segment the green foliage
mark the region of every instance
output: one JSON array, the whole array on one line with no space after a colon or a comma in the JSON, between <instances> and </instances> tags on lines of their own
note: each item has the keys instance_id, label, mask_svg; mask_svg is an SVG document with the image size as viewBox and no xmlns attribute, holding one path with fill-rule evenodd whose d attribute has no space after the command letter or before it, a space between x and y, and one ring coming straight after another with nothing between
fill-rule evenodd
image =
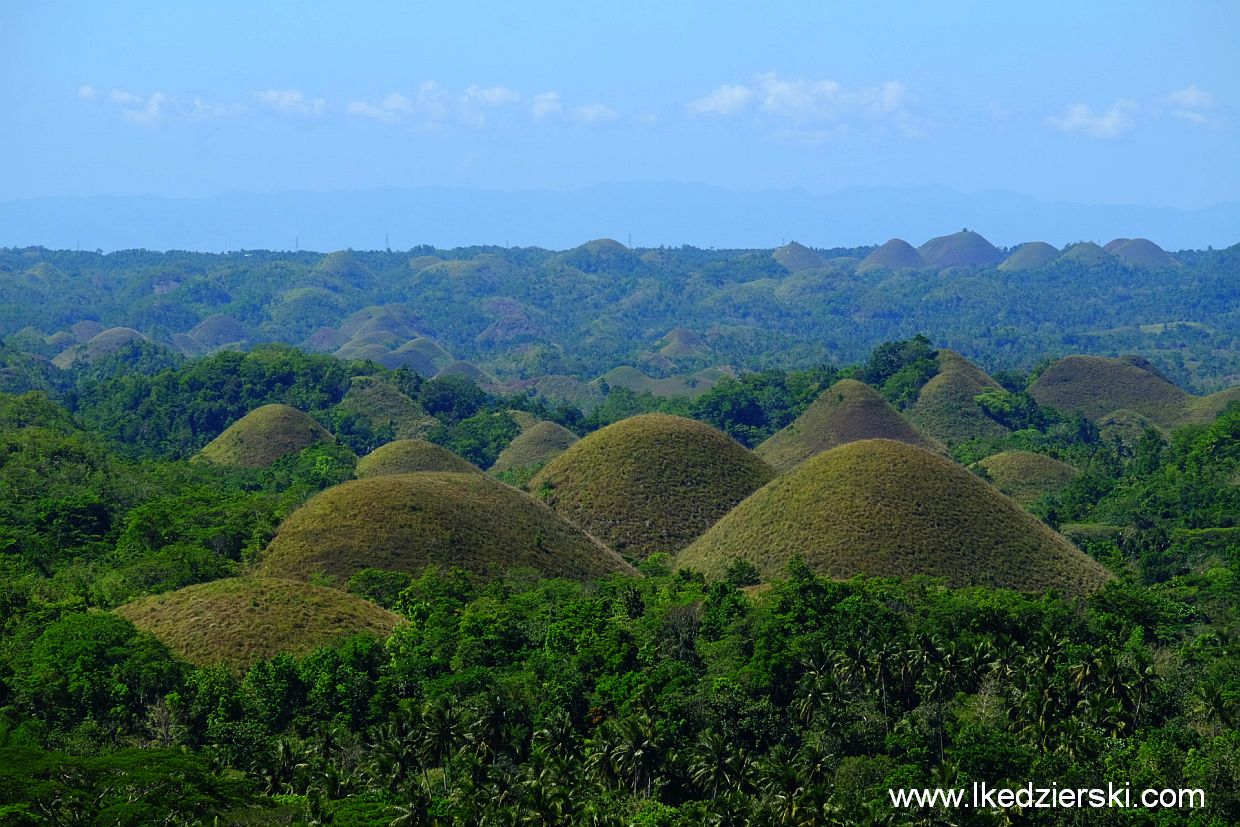
<instances>
[{"instance_id":1,"label":"green foliage","mask_svg":"<svg viewBox=\"0 0 1240 827\"><path fill-rule=\"evenodd\" d=\"M17 701L27 711L53 727L67 729L88 719L102 726L105 733L110 726L123 730L133 726L137 717L147 706L175 687L182 678L182 666L173 660L167 649L150 635L139 633L132 623L122 618L102 613L79 613L68 615L50 625L34 643L15 688Z\"/></svg>"},{"instance_id":2,"label":"green foliage","mask_svg":"<svg viewBox=\"0 0 1240 827\"><path fill-rule=\"evenodd\" d=\"M887 342L879 345L872 352L869 360L859 373L857 378L877 389L887 401L899 409L904 409L915 401L921 388L939 372L939 365L929 339L921 333L911 339Z\"/></svg>"},{"instance_id":3,"label":"green foliage","mask_svg":"<svg viewBox=\"0 0 1240 827\"><path fill-rule=\"evenodd\" d=\"M788 425L805 411L825 388L833 383L839 373L832 367L822 367L813 370L788 372L771 370L742 376L738 378L726 377L693 403L690 409L692 417L708 422L748 447L754 447L776 431Z\"/></svg>"},{"instance_id":4,"label":"green foliage","mask_svg":"<svg viewBox=\"0 0 1240 827\"><path fill-rule=\"evenodd\" d=\"M508 412L484 410L462 419L433 428L427 436L431 441L443 446L453 453L471 462L480 468L488 468L494 463L502 450L520 434L521 428Z\"/></svg>"}]
</instances>

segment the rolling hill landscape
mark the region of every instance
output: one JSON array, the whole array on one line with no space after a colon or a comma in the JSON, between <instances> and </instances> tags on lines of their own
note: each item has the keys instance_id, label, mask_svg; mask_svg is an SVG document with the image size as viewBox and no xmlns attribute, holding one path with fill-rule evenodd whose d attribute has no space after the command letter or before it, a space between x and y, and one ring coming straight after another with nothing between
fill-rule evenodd
<instances>
[{"instance_id":1,"label":"rolling hill landscape","mask_svg":"<svg viewBox=\"0 0 1240 827\"><path fill-rule=\"evenodd\" d=\"M1240 824L1240 52L1240 3L1200 0L1178 3L555 3L367 3L0 3L0 462L0 827L1230 827Z\"/></svg>"},{"instance_id":2,"label":"rolling hill landscape","mask_svg":"<svg viewBox=\"0 0 1240 827\"><path fill-rule=\"evenodd\" d=\"M141 281L162 297L101 320L65 316L12 331L0 352L0 537L7 599L0 716L0 790L37 756L123 755L121 743L170 743L207 778L251 779L209 806L241 823L310 823L316 806L342 823L394 824L461 796L460 812L538 812L540 791L515 781L519 804L453 786L472 774L553 772L592 803L547 812L675 807L686 826L731 811L745 824L770 809L776 764L826 780L793 790L798 806L880 806L886 776L855 772L966 761L977 773L1032 772L1070 747L1092 767L1119 743L1186 763L1193 749L1228 760L1235 614L1240 521L1240 417L1228 317L1211 310L1189 325L1180 309L1122 319L1075 307L1109 332L1048 338L1007 314L961 339L916 334L879 343L850 364L850 323L905 330L930 301L944 327L965 331L946 311L963 300L1039 302L1086 274L1100 294L1190 277L1225 292L1232 252L1162 255L1140 239L1062 252L1038 243L1003 251L969 230L913 245L825 252L793 243L772 251L635 250L601 240L550 256L531 250L271 255L232 265L185 257L175 278L138 251L114 285ZM3 250L28 259L20 275L7 270L5 300L77 283L61 253ZM1237 799L1214 792L1215 812L1237 813ZM894 733L927 756L914 765ZM1111 346L1156 343L1144 356ZM317 772L355 779L329 788ZM1103 352L1064 352L1069 339ZM620 756L653 755L641 770Z\"/></svg>"}]
</instances>

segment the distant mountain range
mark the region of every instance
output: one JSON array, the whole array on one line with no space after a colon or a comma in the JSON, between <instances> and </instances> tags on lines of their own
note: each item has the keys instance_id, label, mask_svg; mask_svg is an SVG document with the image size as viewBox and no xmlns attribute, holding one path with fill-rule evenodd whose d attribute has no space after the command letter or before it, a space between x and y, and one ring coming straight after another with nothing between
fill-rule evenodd
<instances>
[{"instance_id":1,"label":"distant mountain range","mask_svg":"<svg viewBox=\"0 0 1240 827\"><path fill-rule=\"evenodd\" d=\"M1194 210L1124 205L1091 205L1046 201L1003 191L960 193L944 187L894 188L853 188L819 196L800 190L740 192L704 185L672 183L603 184L572 191L508 191L435 187L334 192L235 193L196 199L106 196L26 199L0 202L0 247L42 246L55 249L132 249L218 251L248 249L407 249L424 243L444 247L480 245L525 246L564 249L591 238L611 237L636 247L681 246L770 249L792 240L817 248L879 244L894 236L917 243L968 226L1004 248L1039 239L1060 247L1078 240L1106 241L1116 237L1147 237L1169 250L1229 246L1240 240L1240 201Z\"/></svg>"}]
</instances>

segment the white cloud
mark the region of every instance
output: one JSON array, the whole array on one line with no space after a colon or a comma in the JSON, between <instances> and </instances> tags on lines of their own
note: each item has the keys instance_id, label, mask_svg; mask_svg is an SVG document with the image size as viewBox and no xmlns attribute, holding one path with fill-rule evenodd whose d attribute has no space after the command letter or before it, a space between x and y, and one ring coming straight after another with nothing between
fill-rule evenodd
<instances>
[{"instance_id":1,"label":"white cloud","mask_svg":"<svg viewBox=\"0 0 1240 827\"><path fill-rule=\"evenodd\" d=\"M486 87L470 86L465 89L463 94L466 99L487 106L496 107L517 104L521 98L520 93L502 86Z\"/></svg>"},{"instance_id":2,"label":"white cloud","mask_svg":"<svg viewBox=\"0 0 1240 827\"><path fill-rule=\"evenodd\" d=\"M291 89L270 89L252 93L262 106L283 114L306 116L319 116L326 110L327 103L322 97L308 98L300 91Z\"/></svg>"},{"instance_id":3,"label":"white cloud","mask_svg":"<svg viewBox=\"0 0 1240 827\"><path fill-rule=\"evenodd\" d=\"M1193 85L1175 91L1164 97L1164 103L1171 107L1170 112L1174 116L1198 125L1207 123L1209 119L1204 110L1208 110L1214 104L1214 96L1209 92L1201 89Z\"/></svg>"},{"instance_id":4,"label":"white cloud","mask_svg":"<svg viewBox=\"0 0 1240 827\"><path fill-rule=\"evenodd\" d=\"M1132 115L1137 109L1137 104L1130 100L1119 100L1103 113L1095 113L1090 106L1080 103L1065 106L1061 116L1050 116L1045 119L1047 124L1065 132L1074 132L1097 138L1114 139L1132 129L1135 125Z\"/></svg>"},{"instance_id":5,"label":"white cloud","mask_svg":"<svg viewBox=\"0 0 1240 827\"><path fill-rule=\"evenodd\" d=\"M796 125L829 124L860 118L891 121L905 126L911 121L905 108L908 96L906 86L894 81L869 86L847 87L836 81L827 79L784 78L773 71L759 75L748 85L722 85L706 95L688 102L687 107L692 114L718 116L736 115L755 110L773 121Z\"/></svg>"},{"instance_id":6,"label":"white cloud","mask_svg":"<svg viewBox=\"0 0 1240 827\"><path fill-rule=\"evenodd\" d=\"M97 97L98 91L93 85L86 84L79 87L77 91L77 96L83 100L93 100Z\"/></svg>"},{"instance_id":7,"label":"white cloud","mask_svg":"<svg viewBox=\"0 0 1240 827\"><path fill-rule=\"evenodd\" d=\"M117 89L113 88L110 93L110 100L114 103L123 105L138 104L144 102L144 99L125 90Z\"/></svg>"},{"instance_id":8,"label":"white cloud","mask_svg":"<svg viewBox=\"0 0 1240 827\"><path fill-rule=\"evenodd\" d=\"M745 108L753 97L754 93L752 89L743 85L722 85L707 95L689 102L688 107L689 111L698 114L732 115L739 112Z\"/></svg>"},{"instance_id":9,"label":"white cloud","mask_svg":"<svg viewBox=\"0 0 1240 827\"><path fill-rule=\"evenodd\" d=\"M598 103L577 107L573 111L573 118L580 122L590 124L612 121L618 118L618 112L607 106Z\"/></svg>"},{"instance_id":10,"label":"white cloud","mask_svg":"<svg viewBox=\"0 0 1240 827\"><path fill-rule=\"evenodd\" d=\"M534 96L530 108L530 112L536 120L543 120L563 112L564 106L557 92L545 92Z\"/></svg>"},{"instance_id":11,"label":"white cloud","mask_svg":"<svg viewBox=\"0 0 1240 827\"><path fill-rule=\"evenodd\" d=\"M134 124L150 127L157 125L163 120L164 108L169 101L168 96L162 92L155 92L147 98L140 108L126 108L122 110L122 117ZM135 103L141 99L130 95L123 102L128 103ZM116 94L114 90L113 100L117 100Z\"/></svg>"},{"instance_id":12,"label":"white cloud","mask_svg":"<svg viewBox=\"0 0 1240 827\"><path fill-rule=\"evenodd\" d=\"M1207 108L1213 104L1213 94L1200 89L1193 84L1185 88L1170 93L1166 98L1167 102L1178 107L1186 109L1198 109Z\"/></svg>"}]
</instances>

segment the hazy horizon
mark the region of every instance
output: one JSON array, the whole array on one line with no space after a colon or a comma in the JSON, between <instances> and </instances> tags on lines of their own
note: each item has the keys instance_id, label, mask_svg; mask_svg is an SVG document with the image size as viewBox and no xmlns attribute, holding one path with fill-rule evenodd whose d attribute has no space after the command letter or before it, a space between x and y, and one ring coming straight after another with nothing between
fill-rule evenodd
<instances>
[{"instance_id":1,"label":"hazy horizon","mask_svg":"<svg viewBox=\"0 0 1240 827\"><path fill-rule=\"evenodd\" d=\"M1029 7L785 4L631 4L611 9L548 1L515 9L478 3L419 9L388 1L330 6L224 3L206 9L164 4L17 3L0 12L0 102L11 124L0 138L0 200L101 195L200 198L228 194L442 187L571 192L597 185L676 181L743 192L797 190L820 195L858 187L944 187L963 194L1000 190L1044 201L1196 209L1240 200L1240 140L1236 140L1240 56L1234 48L1240 13L1231 3L1197 2L1159 10L1106 1L1084 9L1064 2Z\"/></svg>"}]
</instances>

